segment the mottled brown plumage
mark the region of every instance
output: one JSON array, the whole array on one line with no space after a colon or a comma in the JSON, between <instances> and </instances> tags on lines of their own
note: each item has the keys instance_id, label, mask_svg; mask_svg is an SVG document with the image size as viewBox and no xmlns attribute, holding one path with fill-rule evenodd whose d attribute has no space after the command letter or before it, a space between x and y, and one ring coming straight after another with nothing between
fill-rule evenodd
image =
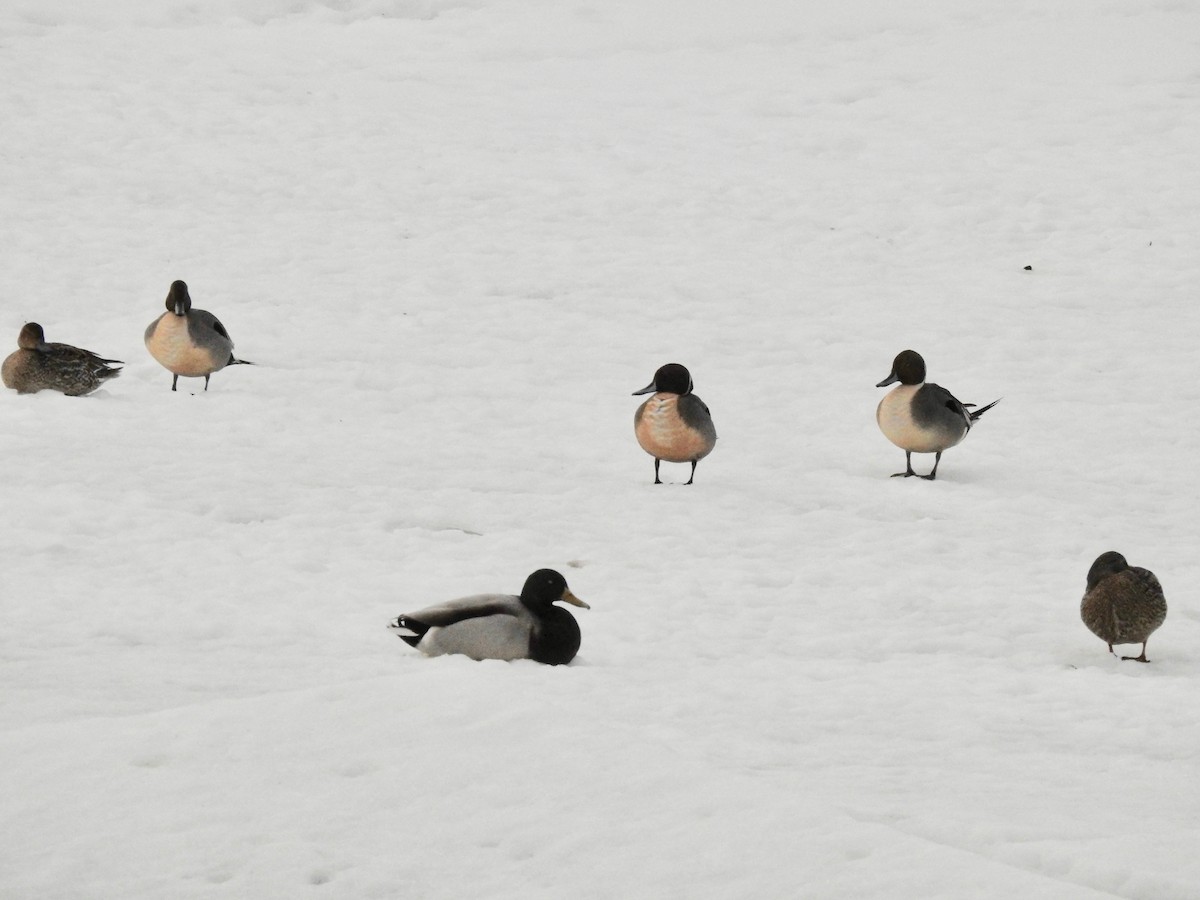
<instances>
[{"instance_id":1,"label":"mottled brown plumage","mask_svg":"<svg viewBox=\"0 0 1200 900\"><path fill-rule=\"evenodd\" d=\"M1142 652L1136 657L1123 655L1122 659L1149 662L1145 655L1147 639L1166 620L1167 606L1161 585L1153 573L1143 568L1130 566L1120 553L1109 551L1097 558L1088 573L1087 588L1081 603L1081 618L1092 632L1107 643L1111 653L1115 644L1142 643Z\"/></svg>"},{"instance_id":2,"label":"mottled brown plumage","mask_svg":"<svg viewBox=\"0 0 1200 900\"><path fill-rule=\"evenodd\" d=\"M55 390L70 396L85 395L97 389L105 380L118 376L121 370L112 366L120 365L122 361L102 358L90 351L62 343L46 343L41 324L30 322L23 327L18 338L19 349L6 358L0 370L0 376L6 386L21 393L32 393L43 390Z\"/></svg>"}]
</instances>

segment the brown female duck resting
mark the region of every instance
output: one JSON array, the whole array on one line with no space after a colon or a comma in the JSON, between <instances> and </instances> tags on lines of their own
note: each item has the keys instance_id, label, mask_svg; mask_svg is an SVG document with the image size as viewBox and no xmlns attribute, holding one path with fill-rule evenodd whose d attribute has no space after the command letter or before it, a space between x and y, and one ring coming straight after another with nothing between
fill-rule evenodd
<instances>
[{"instance_id":1,"label":"brown female duck resting","mask_svg":"<svg viewBox=\"0 0 1200 900\"><path fill-rule=\"evenodd\" d=\"M1107 643L1109 652L1115 654L1113 644L1142 643L1142 651L1138 657L1122 656L1123 660L1146 662L1146 644L1150 635L1165 622L1167 606L1161 585L1153 573L1141 567L1131 567L1120 553L1108 550L1097 558L1089 570L1086 591L1081 602L1081 617L1086 626L1098 637Z\"/></svg>"},{"instance_id":2,"label":"brown female duck resting","mask_svg":"<svg viewBox=\"0 0 1200 900\"><path fill-rule=\"evenodd\" d=\"M19 349L7 357L0 368L0 376L6 386L21 393L32 393L43 390L55 390L70 396L82 396L96 390L108 379L116 377L120 374L122 361L102 358L90 351L62 343L46 343L42 325L30 321L23 327L18 338Z\"/></svg>"}]
</instances>

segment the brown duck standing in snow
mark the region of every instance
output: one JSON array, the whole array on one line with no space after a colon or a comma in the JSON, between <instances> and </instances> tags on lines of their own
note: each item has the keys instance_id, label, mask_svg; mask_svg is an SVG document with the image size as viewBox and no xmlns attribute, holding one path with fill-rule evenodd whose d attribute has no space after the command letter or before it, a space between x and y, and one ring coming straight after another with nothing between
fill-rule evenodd
<instances>
[{"instance_id":1,"label":"brown duck standing in snow","mask_svg":"<svg viewBox=\"0 0 1200 900\"><path fill-rule=\"evenodd\" d=\"M102 358L90 351L67 344L46 342L43 328L39 323L31 322L24 325L18 337L18 349L4 360L0 374L5 385L21 393L33 393L43 390L55 390L70 396L81 396L96 390L103 382L120 374L122 361Z\"/></svg>"},{"instance_id":2,"label":"brown duck standing in snow","mask_svg":"<svg viewBox=\"0 0 1200 900\"><path fill-rule=\"evenodd\" d=\"M1143 568L1130 566L1120 552L1110 551L1100 555L1090 568L1087 578L1087 588L1081 604L1081 619L1093 633L1108 644L1109 653L1114 653L1113 644L1142 643L1142 652L1138 657L1124 656L1120 659L1148 662L1145 651L1148 638L1165 621L1167 606L1161 585L1153 573Z\"/></svg>"}]
</instances>

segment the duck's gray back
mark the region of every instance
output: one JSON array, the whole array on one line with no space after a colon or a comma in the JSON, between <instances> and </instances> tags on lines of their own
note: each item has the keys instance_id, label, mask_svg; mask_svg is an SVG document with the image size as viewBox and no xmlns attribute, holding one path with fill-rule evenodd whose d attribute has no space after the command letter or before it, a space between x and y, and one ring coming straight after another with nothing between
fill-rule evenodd
<instances>
[{"instance_id":1,"label":"duck's gray back","mask_svg":"<svg viewBox=\"0 0 1200 900\"><path fill-rule=\"evenodd\" d=\"M914 423L923 430L938 433L940 442L945 442L944 450L960 442L970 428L970 418L964 407L949 391L934 383L925 383L916 393L913 399L911 415Z\"/></svg>"},{"instance_id":2,"label":"duck's gray back","mask_svg":"<svg viewBox=\"0 0 1200 900\"><path fill-rule=\"evenodd\" d=\"M702 435L710 446L718 439L708 406L694 394L685 394L680 397L677 404L677 409L681 418L686 425Z\"/></svg>"},{"instance_id":3,"label":"duck's gray back","mask_svg":"<svg viewBox=\"0 0 1200 900\"><path fill-rule=\"evenodd\" d=\"M214 315L207 311L193 308L188 314L188 333L194 345L208 350L218 370L228 364L232 356L234 344L223 325Z\"/></svg>"}]
</instances>

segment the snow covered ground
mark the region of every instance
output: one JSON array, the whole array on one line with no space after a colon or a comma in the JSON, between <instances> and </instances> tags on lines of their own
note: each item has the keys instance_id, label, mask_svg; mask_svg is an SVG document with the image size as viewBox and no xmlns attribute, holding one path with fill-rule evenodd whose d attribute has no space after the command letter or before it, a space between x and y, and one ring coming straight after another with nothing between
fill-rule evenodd
<instances>
[{"instance_id":1,"label":"snow covered ground","mask_svg":"<svg viewBox=\"0 0 1200 900\"><path fill-rule=\"evenodd\" d=\"M12 351L22 323L128 363L124 375L88 399L0 392L0 679L0 896L7 898L1130 898L1200 898L1200 620L1195 425L1200 268L1200 6L1178 0L845 2L629 0L8 0L0 10L0 247L0 346ZM541 566L559 568L582 599L583 651L570 668L421 657L384 628L397 613L476 591L514 591ZM943 459L937 482L890 478L904 458L875 428L876 384L907 346L964 402L1004 401ZM1144 665L1115 661L1077 618L1088 565L1108 548L1159 574L1171 609ZM687 466L665 465L662 488L632 436L633 392L665 361L689 365L721 438L686 489ZM231 330L239 355L255 361L175 392L140 340L176 277Z\"/></svg>"}]
</instances>

